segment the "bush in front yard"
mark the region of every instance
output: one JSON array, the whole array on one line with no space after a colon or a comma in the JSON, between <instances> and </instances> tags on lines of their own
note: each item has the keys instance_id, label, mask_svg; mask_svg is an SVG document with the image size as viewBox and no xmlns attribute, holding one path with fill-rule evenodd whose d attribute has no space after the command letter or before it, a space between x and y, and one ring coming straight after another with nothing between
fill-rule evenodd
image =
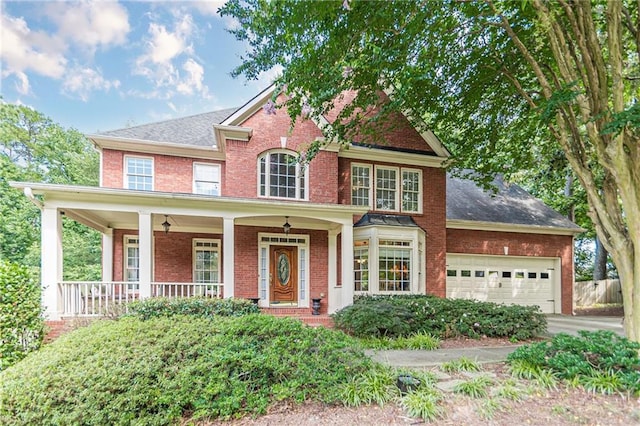
<instances>
[{"instance_id":1,"label":"bush in front yard","mask_svg":"<svg viewBox=\"0 0 640 426\"><path fill-rule=\"evenodd\" d=\"M492 337L505 337L520 340L528 339L546 331L546 318L538 308L515 305L507 305L463 299L448 299L424 295L401 295L397 296L364 296L356 298L354 304L335 313L333 317L335 326L343 331L358 337L404 336L417 333L427 333L442 338L465 336L476 338L483 336Z\"/></svg>"},{"instance_id":2,"label":"bush in front yard","mask_svg":"<svg viewBox=\"0 0 640 426\"><path fill-rule=\"evenodd\" d=\"M65 335L0 374L0 424L14 425L77 424L129 424L160 425L219 418L233 418L264 413L270 404L285 400L296 402L310 400L339 404L343 386L352 377L371 370L374 365L355 345L352 339L340 332L323 328L311 328L294 319L259 315L247 315L239 318L217 317L212 319L183 316L143 320L125 317L117 321L100 321Z\"/></svg>"},{"instance_id":3,"label":"bush in front yard","mask_svg":"<svg viewBox=\"0 0 640 426\"><path fill-rule=\"evenodd\" d=\"M640 343L631 341L610 331L578 331L578 336L561 333L555 336L551 341L539 342L522 346L508 356L508 364L521 375L535 376L540 371L549 371L558 378L582 385L588 390L600 393L614 393L625 392L640 393Z\"/></svg>"},{"instance_id":4,"label":"bush in front yard","mask_svg":"<svg viewBox=\"0 0 640 426\"><path fill-rule=\"evenodd\" d=\"M260 312L258 306L251 301L246 299L223 299L199 297L185 298L167 298L159 297L136 301L128 305L128 311L127 315L137 317L144 320L152 318L165 317L169 317L179 315L186 315L204 318L212 318L216 316L241 316Z\"/></svg>"},{"instance_id":5,"label":"bush in front yard","mask_svg":"<svg viewBox=\"0 0 640 426\"><path fill-rule=\"evenodd\" d=\"M27 268L5 261L0 261L0 372L25 357L27 353L38 349L42 343L44 332L44 323L42 315L40 286L32 279Z\"/></svg>"}]
</instances>

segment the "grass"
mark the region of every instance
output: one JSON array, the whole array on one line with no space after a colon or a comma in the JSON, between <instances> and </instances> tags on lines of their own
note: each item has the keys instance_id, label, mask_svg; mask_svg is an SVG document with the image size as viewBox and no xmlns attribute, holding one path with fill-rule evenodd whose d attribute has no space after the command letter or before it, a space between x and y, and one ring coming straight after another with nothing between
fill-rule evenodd
<instances>
[{"instance_id":1,"label":"grass","mask_svg":"<svg viewBox=\"0 0 640 426\"><path fill-rule=\"evenodd\" d=\"M479 363L466 357L460 357L460 358L450 361L442 363L440 367L442 371L447 372L464 372L462 371L471 372L476 372L481 371L481 367Z\"/></svg>"}]
</instances>

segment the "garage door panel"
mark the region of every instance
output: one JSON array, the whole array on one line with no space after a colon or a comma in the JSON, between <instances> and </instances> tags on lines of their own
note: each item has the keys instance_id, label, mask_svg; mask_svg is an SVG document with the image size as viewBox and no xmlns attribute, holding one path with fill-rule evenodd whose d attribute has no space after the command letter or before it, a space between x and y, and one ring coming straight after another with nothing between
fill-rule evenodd
<instances>
[{"instance_id":1,"label":"garage door panel","mask_svg":"<svg viewBox=\"0 0 640 426\"><path fill-rule=\"evenodd\" d=\"M553 268L556 260L552 258L539 258L504 256L461 255L447 254L447 297L469 298L500 303L526 305L538 305L543 312L553 313L555 307L554 300L555 280Z\"/></svg>"}]
</instances>

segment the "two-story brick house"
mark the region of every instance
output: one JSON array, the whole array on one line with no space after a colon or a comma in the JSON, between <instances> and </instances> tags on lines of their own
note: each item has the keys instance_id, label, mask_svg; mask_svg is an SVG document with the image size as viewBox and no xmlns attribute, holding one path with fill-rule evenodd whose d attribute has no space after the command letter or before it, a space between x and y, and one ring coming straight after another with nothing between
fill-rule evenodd
<instances>
[{"instance_id":1,"label":"two-story brick house","mask_svg":"<svg viewBox=\"0 0 640 426\"><path fill-rule=\"evenodd\" d=\"M517 187L497 182L500 192L493 198L470 181L449 177L442 165L450 154L431 132L419 132L400 114L383 147L326 145L306 167L293 159L311 141L323 137L322 126L331 123L300 119L292 130L287 113L267 114L263 108L275 89L269 88L240 108L154 123L89 136L101 154L100 188L15 182L42 208L42 272L43 298L50 320L72 315L93 315L111 304L137 297L210 295L259 299L260 306L308 310L312 298L320 298L323 314L351 304L355 293L399 294L412 293L538 305L546 312L572 313L573 237L581 229ZM61 214L98 230L103 234L103 280L99 283L62 282Z\"/></svg>"}]
</instances>

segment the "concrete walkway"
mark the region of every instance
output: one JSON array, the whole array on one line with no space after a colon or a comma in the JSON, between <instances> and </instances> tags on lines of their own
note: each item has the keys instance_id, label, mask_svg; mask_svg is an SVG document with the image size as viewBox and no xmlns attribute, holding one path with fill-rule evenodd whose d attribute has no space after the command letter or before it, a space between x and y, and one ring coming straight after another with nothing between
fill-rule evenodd
<instances>
[{"instance_id":1,"label":"concrete walkway","mask_svg":"<svg viewBox=\"0 0 640 426\"><path fill-rule=\"evenodd\" d=\"M480 363L504 362L509 354L521 345L510 345L508 346L467 348L457 349L442 349L430 351L422 350L381 350L377 351L371 350L367 351L367 355L378 362L396 367L422 368L435 366L445 362L464 357L474 360ZM561 332L576 335L578 330L610 330L624 336L622 322L620 317L597 317L554 315L548 315L548 335L553 336Z\"/></svg>"}]
</instances>

